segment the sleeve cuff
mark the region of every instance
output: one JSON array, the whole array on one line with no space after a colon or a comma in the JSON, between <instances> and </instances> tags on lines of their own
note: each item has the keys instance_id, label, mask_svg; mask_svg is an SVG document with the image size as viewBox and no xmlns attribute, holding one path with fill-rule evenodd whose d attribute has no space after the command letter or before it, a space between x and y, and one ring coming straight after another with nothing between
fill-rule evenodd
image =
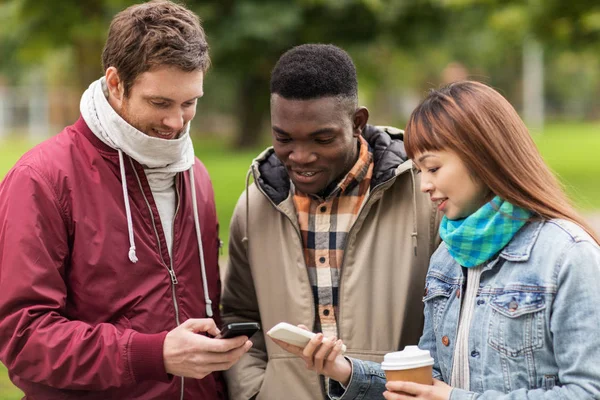
<instances>
[{"instance_id":1,"label":"sleeve cuff","mask_svg":"<svg viewBox=\"0 0 600 400\"><path fill-rule=\"evenodd\" d=\"M379 393L385 392L385 374L378 368L378 364L347 357L346 359L350 361L352 365L352 373L347 387L343 388L339 382L331 380L328 387L328 394L330 398L334 400L351 399L357 398L360 394L364 394L369 389L373 389L377 390L375 382L380 383L382 389Z\"/></svg>"},{"instance_id":2,"label":"sleeve cuff","mask_svg":"<svg viewBox=\"0 0 600 400\"><path fill-rule=\"evenodd\" d=\"M354 364L352 358L345 357L345 359L349 361L351 365L351 374L349 382L346 386L343 385L339 382L332 379L329 380L329 384L327 389L327 393L330 399L338 399L343 397L348 386L351 386L352 382L352 377L354 373Z\"/></svg>"},{"instance_id":3,"label":"sleeve cuff","mask_svg":"<svg viewBox=\"0 0 600 400\"><path fill-rule=\"evenodd\" d=\"M475 392L471 392L466 390L455 388L453 388L450 394L449 400L472 400L476 398L477 396Z\"/></svg>"},{"instance_id":4,"label":"sleeve cuff","mask_svg":"<svg viewBox=\"0 0 600 400\"><path fill-rule=\"evenodd\" d=\"M164 363L163 354L163 346L167 331L156 334L150 334L136 333L132 334L129 353L130 367L135 382L139 382L147 380L153 380L166 382L170 380L170 375L167 374Z\"/></svg>"}]
</instances>

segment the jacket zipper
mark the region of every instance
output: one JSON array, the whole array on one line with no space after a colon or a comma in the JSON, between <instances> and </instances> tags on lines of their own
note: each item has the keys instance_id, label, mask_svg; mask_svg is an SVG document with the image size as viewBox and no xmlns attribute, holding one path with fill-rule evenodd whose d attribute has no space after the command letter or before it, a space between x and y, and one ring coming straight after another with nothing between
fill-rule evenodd
<instances>
[{"instance_id":1,"label":"jacket zipper","mask_svg":"<svg viewBox=\"0 0 600 400\"><path fill-rule=\"evenodd\" d=\"M157 241L159 251L160 259L170 275L172 299L175 311L176 323L178 327L180 324L179 313L179 309L176 296L175 286L178 282L173 266L172 256L170 259L170 268L166 263L162 254L162 246L161 246L157 228L154 220L154 216L151 207L143 189L143 187L137 171L130 157L129 159L141 192L150 214L153 228ZM180 198L177 178L176 180L176 186L177 206L173 220L174 221L180 206ZM180 399L183 400L184 396L184 377L181 377L181 386Z\"/></svg>"},{"instance_id":2,"label":"jacket zipper","mask_svg":"<svg viewBox=\"0 0 600 400\"><path fill-rule=\"evenodd\" d=\"M175 286L178 282L174 269L173 262L173 255L170 258L170 266L169 273L171 274L172 288L172 294L175 307L176 311L176 322L178 326L180 325L179 310L176 298L175 290ZM173 242L172 247L172 251L174 254L175 240L175 220L180 208L179 178L179 176L175 176L175 188L177 203L172 223L172 238ZM185 381L182 375L181 380L180 400L184 400L184 385Z\"/></svg>"}]
</instances>

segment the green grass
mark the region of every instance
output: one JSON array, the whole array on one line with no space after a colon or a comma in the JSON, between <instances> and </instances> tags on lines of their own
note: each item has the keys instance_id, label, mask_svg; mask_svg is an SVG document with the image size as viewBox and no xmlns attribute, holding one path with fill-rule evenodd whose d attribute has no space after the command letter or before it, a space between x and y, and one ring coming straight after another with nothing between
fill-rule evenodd
<instances>
[{"instance_id":1,"label":"green grass","mask_svg":"<svg viewBox=\"0 0 600 400\"><path fill-rule=\"evenodd\" d=\"M585 210L600 210L600 187L597 183L600 175L600 124L564 124L549 124L543 133L534 137L544 158L559 177L578 208ZM217 211L221 227L220 236L225 242L225 253L229 230L228 226L233 209L244 188L246 172L251 161L262 149L240 152L228 150L226 144L221 141L213 139L208 140L199 138L195 140L196 153L209 170L215 191ZM4 176L16 160L33 145L23 140L11 140L9 141L0 141L0 177ZM0 400L12 400L20 398L21 393L13 387L8 379L5 368L0 364Z\"/></svg>"},{"instance_id":2,"label":"green grass","mask_svg":"<svg viewBox=\"0 0 600 400\"><path fill-rule=\"evenodd\" d=\"M574 124L563 123L549 125L541 135L536 135L534 138L545 160L562 182L568 194L579 209L586 211L600 209L600 186L598 182L600 178L600 123L592 124Z\"/></svg>"},{"instance_id":3,"label":"green grass","mask_svg":"<svg viewBox=\"0 0 600 400\"><path fill-rule=\"evenodd\" d=\"M223 251L226 253L229 234L229 224L233 210L241 194L245 188L245 184L246 174L252 161L263 149L259 149L239 152L235 152L228 150L225 144L212 140L208 141L204 141L197 139L195 143L196 154L200 160L204 163L211 177L215 193L215 199L220 227L220 236L224 243Z\"/></svg>"},{"instance_id":4,"label":"green grass","mask_svg":"<svg viewBox=\"0 0 600 400\"><path fill-rule=\"evenodd\" d=\"M8 374L6 369L2 363L0 363L0 400L12 400L21 399L23 393L13 385L8 378Z\"/></svg>"}]
</instances>

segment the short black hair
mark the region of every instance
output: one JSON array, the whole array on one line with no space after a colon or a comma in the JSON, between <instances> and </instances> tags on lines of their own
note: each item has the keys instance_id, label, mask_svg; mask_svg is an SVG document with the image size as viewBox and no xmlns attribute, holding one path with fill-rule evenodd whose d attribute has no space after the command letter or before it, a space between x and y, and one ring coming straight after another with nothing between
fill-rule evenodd
<instances>
[{"instance_id":1,"label":"short black hair","mask_svg":"<svg viewBox=\"0 0 600 400\"><path fill-rule=\"evenodd\" d=\"M357 99L357 77L355 65L347 52L336 46L329 44L304 44L292 48L282 55L276 64L271 75L270 90L271 94L277 94L287 99L296 100L307 100L324 97L340 97Z\"/></svg>"}]
</instances>

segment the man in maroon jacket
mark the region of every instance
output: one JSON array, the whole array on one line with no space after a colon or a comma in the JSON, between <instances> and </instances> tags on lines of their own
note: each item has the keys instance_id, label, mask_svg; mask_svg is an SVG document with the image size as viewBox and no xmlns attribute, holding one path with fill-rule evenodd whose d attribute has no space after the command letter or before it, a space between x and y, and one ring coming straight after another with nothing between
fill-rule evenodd
<instances>
[{"instance_id":1,"label":"man in maroon jacket","mask_svg":"<svg viewBox=\"0 0 600 400\"><path fill-rule=\"evenodd\" d=\"M196 110L197 99L203 95L203 77L209 65L208 46L197 16L186 8L167 1L153 1L126 9L114 17L102 56L105 75L91 84L81 98L81 118L56 136L31 150L15 165L0 185L0 360L7 366L12 381L32 399L226 399L221 372L236 362L252 346L247 337L218 340L220 285L217 261L219 242L213 191L206 169L194 155L188 128Z\"/></svg>"}]
</instances>

